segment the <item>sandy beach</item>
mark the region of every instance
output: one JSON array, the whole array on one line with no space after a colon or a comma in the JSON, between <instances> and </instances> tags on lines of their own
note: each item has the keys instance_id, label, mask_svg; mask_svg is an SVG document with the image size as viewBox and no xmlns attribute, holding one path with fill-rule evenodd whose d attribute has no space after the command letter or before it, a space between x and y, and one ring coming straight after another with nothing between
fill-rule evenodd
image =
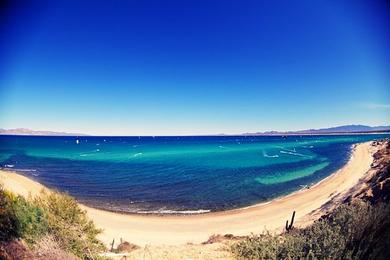
<instances>
[{"instance_id":1,"label":"sandy beach","mask_svg":"<svg viewBox=\"0 0 390 260\"><path fill-rule=\"evenodd\" d=\"M319 208L335 196L345 193L351 188L356 185L369 169L373 160L372 156L376 148L371 146L369 141L355 146L351 159L344 167L312 187L294 193L274 200L268 203L255 205L250 207L234 210L196 215L185 215L181 216L173 215L158 216L154 215L128 215L100 210L81 205L87 212L96 225L104 230L100 237L102 241L108 245L114 239L118 241L122 239L141 246L149 244L156 245L176 245L188 243L199 243L207 240L210 235L219 234L248 235L252 233L259 233L266 230L278 232L283 230L285 222L291 218L292 211L296 211L296 219L295 226L301 226L309 224L313 220L307 215ZM6 189L25 196L29 194L35 195L44 187L40 184L14 172L0 170L0 181Z\"/></svg>"}]
</instances>

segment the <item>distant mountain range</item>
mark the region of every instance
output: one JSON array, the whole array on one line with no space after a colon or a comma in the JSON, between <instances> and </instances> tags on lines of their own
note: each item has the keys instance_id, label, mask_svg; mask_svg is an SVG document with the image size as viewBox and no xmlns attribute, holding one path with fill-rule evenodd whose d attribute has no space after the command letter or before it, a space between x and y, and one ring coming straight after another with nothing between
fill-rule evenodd
<instances>
[{"instance_id":1,"label":"distant mountain range","mask_svg":"<svg viewBox=\"0 0 390 260\"><path fill-rule=\"evenodd\" d=\"M47 136L85 136L85 134L77 133L55 132L51 131L37 131L29 129L24 128L10 129L1 129L0 127L0 135L28 135Z\"/></svg>"},{"instance_id":2,"label":"distant mountain range","mask_svg":"<svg viewBox=\"0 0 390 260\"><path fill-rule=\"evenodd\" d=\"M300 135L336 134L355 133L362 133L385 132L390 132L390 126L374 126L374 127L363 125L344 125L342 126L332 127L328 128L316 129L311 129L295 131L271 131L251 133L245 133L241 135L244 135ZM0 135L25 135L48 136L86 136L86 134L78 133L57 132L49 131L38 131L24 128L10 129L0 129Z\"/></svg>"},{"instance_id":3,"label":"distant mountain range","mask_svg":"<svg viewBox=\"0 0 390 260\"><path fill-rule=\"evenodd\" d=\"M353 133L362 133L385 132L390 132L390 126L374 126L374 127L363 125L344 125L342 126L332 127L328 128L316 129L311 129L295 131L271 131L251 133L244 133L244 135L307 135L326 134L330 134Z\"/></svg>"}]
</instances>

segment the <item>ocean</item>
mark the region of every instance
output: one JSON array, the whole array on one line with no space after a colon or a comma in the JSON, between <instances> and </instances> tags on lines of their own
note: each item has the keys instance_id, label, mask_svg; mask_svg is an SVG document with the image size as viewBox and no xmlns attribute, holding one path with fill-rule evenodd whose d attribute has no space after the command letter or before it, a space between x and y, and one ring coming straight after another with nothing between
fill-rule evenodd
<instances>
[{"instance_id":1,"label":"ocean","mask_svg":"<svg viewBox=\"0 0 390 260\"><path fill-rule=\"evenodd\" d=\"M68 193L84 204L98 208L129 213L176 213L200 213L238 208L268 201L272 199L310 186L328 176L346 164L350 157L352 145L361 142L390 136L383 134L367 135L297 136L208 136L162 137L104 137L82 136L77 137L37 136L0 136L0 166L4 169L18 172L51 188Z\"/></svg>"}]
</instances>

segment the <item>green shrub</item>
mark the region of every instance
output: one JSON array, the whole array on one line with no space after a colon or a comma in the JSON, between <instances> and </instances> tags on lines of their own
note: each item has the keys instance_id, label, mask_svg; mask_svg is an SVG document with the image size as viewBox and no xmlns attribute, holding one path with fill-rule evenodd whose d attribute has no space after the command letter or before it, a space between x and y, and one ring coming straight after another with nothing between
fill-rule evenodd
<instances>
[{"instance_id":1,"label":"green shrub","mask_svg":"<svg viewBox=\"0 0 390 260\"><path fill-rule=\"evenodd\" d=\"M232 252L240 258L245 259L276 259L277 255L277 249L280 243L279 238L268 233L258 235L253 235L249 237L244 240L237 243L232 246Z\"/></svg>"},{"instance_id":2,"label":"green shrub","mask_svg":"<svg viewBox=\"0 0 390 260\"><path fill-rule=\"evenodd\" d=\"M97 239L97 235L102 231L95 227L92 221L88 220L86 212L79 207L75 199L68 195L60 193L42 191L40 195L33 199L33 203L43 209L47 217L49 233L55 237L66 251L70 252L80 257L87 258L91 258L105 249L103 244Z\"/></svg>"},{"instance_id":3,"label":"green shrub","mask_svg":"<svg viewBox=\"0 0 390 260\"><path fill-rule=\"evenodd\" d=\"M49 237L59 245L65 251L84 259L98 259L98 253L104 251L105 247L96 237L102 231L95 227L92 221L88 220L86 213L78 205L75 199L65 194L54 192L48 192L42 191L39 195L34 198L25 198L6 191L0 188L0 241L9 241L15 238L21 238L26 241L29 246L33 248L42 244L42 239Z\"/></svg>"},{"instance_id":4,"label":"green shrub","mask_svg":"<svg viewBox=\"0 0 390 260\"><path fill-rule=\"evenodd\" d=\"M30 245L34 245L47 231L47 224L46 217L42 209L34 205L21 196L16 196L12 193L1 190L0 193L0 236L2 241L8 241L14 238L22 238Z\"/></svg>"},{"instance_id":5,"label":"green shrub","mask_svg":"<svg viewBox=\"0 0 390 260\"><path fill-rule=\"evenodd\" d=\"M350 204L339 206L334 212L327 217L317 221L312 225L304 229L296 229L291 232L276 236L269 234L256 235L245 239L233 245L231 249L233 253L237 258L244 259L304 259L302 258L314 259L389 259L390 237L390 204L381 203L373 206L368 203L361 201L356 201Z\"/></svg>"},{"instance_id":6,"label":"green shrub","mask_svg":"<svg viewBox=\"0 0 390 260\"><path fill-rule=\"evenodd\" d=\"M15 196L17 197L10 198L12 211L17 220L16 231L17 229L17 236L25 240L29 245L33 245L38 242L40 238L41 238L47 233L48 229L48 223L44 211L39 207L28 201L24 198L20 196Z\"/></svg>"},{"instance_id":7,"label":"green shrub","mask_svg":"<svg viewBox=\"0 0 390 260\"><path fill-rule=\"evenodd\" d=\"M17 227L17 220L15 215L13 211L12 212L11 202L5 191L0 186L0 242L7 241L8 241L18 236Z\"/></svg>"},{"instance_id":8,"label":"green shrub","mask_svg":"<svg viewBox=\"0 0 390 260\"><path fill-rule=\"evenodd\" d=\"M388 239L390 235L390 204L382 202L372 206L370 203L357 200L353 204L347 205L343 205L337 208L334 213L329 216L328 221L331 227L340 227L340 234L344 234L347 242L344 256L348 257L351 256L358 259L378 259L385 255L390 257L390 240Z\"/></svg>"}]
</instances>

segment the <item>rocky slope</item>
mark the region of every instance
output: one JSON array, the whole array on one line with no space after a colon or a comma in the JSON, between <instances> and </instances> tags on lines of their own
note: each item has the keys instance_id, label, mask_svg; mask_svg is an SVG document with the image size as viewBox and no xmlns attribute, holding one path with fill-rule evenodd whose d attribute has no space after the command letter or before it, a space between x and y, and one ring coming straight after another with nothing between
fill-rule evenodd
<instances>
[{"instance_id":1,"label":"rocky slope","mask_svg":"<svg viewBox=\"0 0 390 260\"><path fill-rule=\"evenodd\" d=\"M385 139L385 140L373 142L372 146L379 146L381 149L374 154L374 160L369 171L367 177L363 181L361 189L353 194L352 194L351 198L360 198L371 202L376 203L380 201L390 201L390 139Z\"/></svg>"}]
</instances>

